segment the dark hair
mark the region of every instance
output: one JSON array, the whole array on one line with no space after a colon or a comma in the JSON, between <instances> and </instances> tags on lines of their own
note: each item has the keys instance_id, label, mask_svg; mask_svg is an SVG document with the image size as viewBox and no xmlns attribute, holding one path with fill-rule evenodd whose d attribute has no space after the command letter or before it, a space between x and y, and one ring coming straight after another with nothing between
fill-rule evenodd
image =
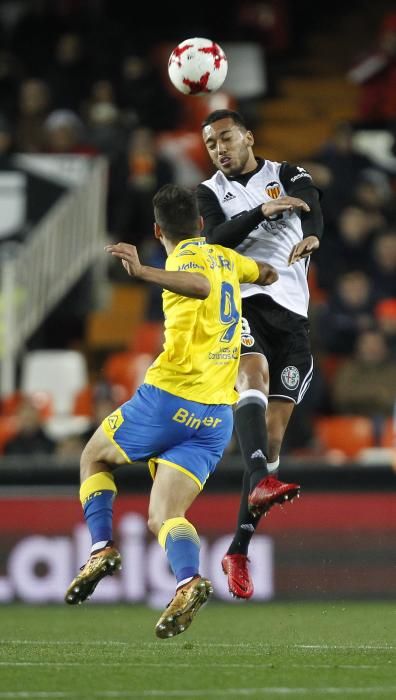
<instances>
[{"instance_id":1,"label":"dark hair","mask_svg":"<svg viewBox=\"0 0 396 700\"><path fill-rule=\"evenodd\" d=\"M202 128L222 119L231 118L235 124L239 125L246 129L247 127L245 122L242 116L238 112L226 109L219 109L221 110L216 110L210 113L202 123Z\"/></svg>"},{"instance_id":2,"label":"dark hair","mask_svg":"<svg viewBox=\"0 0 396 700\"><path fill-rule=\"evenodd\" d=\"M153 203L155 219L157 223L171 240L181 240L185 238L194 237L200 233L200 217L197 199L194 192L182 186L173 184L166 184L158 191L153 198Z\"/></svg>"}]
</instances>

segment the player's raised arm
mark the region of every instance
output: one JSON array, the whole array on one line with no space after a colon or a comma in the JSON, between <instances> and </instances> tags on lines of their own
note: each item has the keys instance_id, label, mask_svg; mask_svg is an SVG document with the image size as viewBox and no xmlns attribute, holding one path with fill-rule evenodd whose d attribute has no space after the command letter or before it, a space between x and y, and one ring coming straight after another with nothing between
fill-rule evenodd
<instances>
[{"instance_id":1,"label":"player's raised arm","mask_svg":"<svg viewBox=\"0 0 396 700\"><path fill-rule=\"evenodd\" d=\"M124 267L130 276L151 283L157 284L163 288L186 297L201 299L207 298L211 290L210 282L205 276L199 273L179 271L170 271L141 264L135 245L124 243L118 243L116 244L110 244L105 247L106 252L120 259Z\"/></svg>"}]
</instances>

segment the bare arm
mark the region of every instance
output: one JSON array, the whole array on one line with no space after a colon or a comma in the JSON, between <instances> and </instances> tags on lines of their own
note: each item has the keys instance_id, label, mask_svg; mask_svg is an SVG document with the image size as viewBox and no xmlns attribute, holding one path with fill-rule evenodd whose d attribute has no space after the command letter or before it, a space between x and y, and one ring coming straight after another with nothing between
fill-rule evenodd
<instances>
[{"instance_id":1,"label":"bare arm","mask_svg":"<svg viewBox=\"0 0 396 700\"><path fill-rule=\"evenodd\" d=\"M112 255L121 259L123 265L130 276L151 283L157 284L163 288L186 297L201 299L207 298L211 290L210 283L206 277L199 273L176 271L169 271L159 268L142 265L140 262L136 247L132 245L124 243L120 243L105 246L105 250Z\"/></svg>"},{"instance_id":2,"label":"bare arm","mask_svg":"<svg viewBox=\"0 0 396 700\"><path fill-rule=\"evenodd\" d=\"M270 264L256 261L259 269L259 276L255 282L256 283L264 286L272 284L277 281L279 277L278 273L274 267Z\"/></svg>"}]
</instances>

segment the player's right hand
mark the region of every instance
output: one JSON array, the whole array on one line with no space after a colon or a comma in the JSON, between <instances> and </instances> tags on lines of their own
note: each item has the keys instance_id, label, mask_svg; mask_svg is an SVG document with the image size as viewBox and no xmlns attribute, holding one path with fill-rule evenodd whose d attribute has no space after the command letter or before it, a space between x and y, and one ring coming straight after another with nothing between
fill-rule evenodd
<instances>
[{"instance_id":1,"label":"player's right hand","mask_svg":"<svg viewBox=\"0 0 396 700\"><path fill-rule=\"evenodd\" d=\"M133 245L125 243L118 243L116 244L110 244L105 246L105 251L122 260L122 264L130 276L135 277L139 277L142 270L142 266L140 262L136 247Z\"/></svg>"},{"instance_id":2,"label":"player's right hand","mask_svg":"<svg viewBox=\"0 0 396 700\"><path fill-rule=\"evenodd\" d=\"M310 208L307 203L303 200L299 198L288 196L283 196L273 201L265 203L261 207L263 215L267 218L271 217L275 215L280 214L286 211L292 211L296 208L305 212L309 212Z\"/></svg>"}]
</instances>

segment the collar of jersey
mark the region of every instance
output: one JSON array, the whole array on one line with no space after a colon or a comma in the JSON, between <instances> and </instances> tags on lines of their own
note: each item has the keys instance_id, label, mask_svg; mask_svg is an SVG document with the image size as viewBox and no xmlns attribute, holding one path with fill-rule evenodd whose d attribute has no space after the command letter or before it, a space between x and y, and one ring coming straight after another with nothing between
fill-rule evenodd
<instances>
[{"instance_id":1,"label":"collar of jersey","mask_svg":"<svg viewBox=\"0 0 396 700\"><path fill-rule=\"evenodd\" d=\"M200 246L204 245L206 242L206 238L204 237L192 237L194 238L184 239L178 243L174 250L173 249L172 255L176 253L181 251L185 247L193 245Z\"/></svg>"}]
</instances>

